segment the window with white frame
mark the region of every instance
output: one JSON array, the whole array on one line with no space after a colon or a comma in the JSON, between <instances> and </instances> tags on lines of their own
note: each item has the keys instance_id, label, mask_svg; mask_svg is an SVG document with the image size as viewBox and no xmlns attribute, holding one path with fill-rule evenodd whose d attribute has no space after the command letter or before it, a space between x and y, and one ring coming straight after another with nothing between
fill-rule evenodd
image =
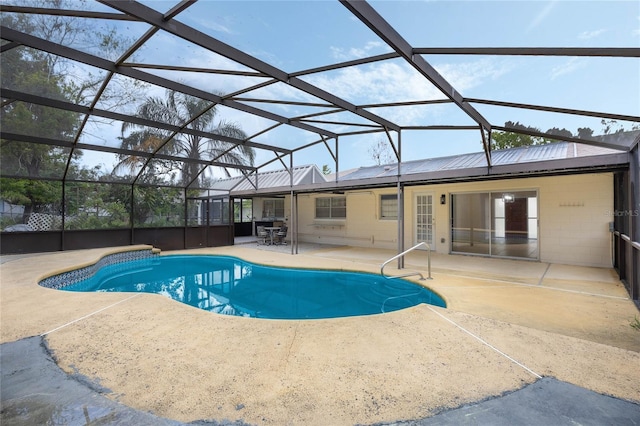
<instances>
[{"instance_id":1,"label":"window with white frame","mask_svg":"<svg viewBox=\"0 0 640 426\"><path fill-rule=\"evenodd\" d=\"M380 196L380 219L385 220L397 220L398 214L398 198L396 194L385 194Z\"/></svg>"},{"instance_id":2,"label":"window with white frame","mask_svg":"<svg viewBox=\"0 0 640 426\"><path fill-rule=\"evenodd\" d=\"M321 197L315 199L315 205L316 209L315 217L318 219L346 219L346 197Z\"/></svg>"}]
</instances>

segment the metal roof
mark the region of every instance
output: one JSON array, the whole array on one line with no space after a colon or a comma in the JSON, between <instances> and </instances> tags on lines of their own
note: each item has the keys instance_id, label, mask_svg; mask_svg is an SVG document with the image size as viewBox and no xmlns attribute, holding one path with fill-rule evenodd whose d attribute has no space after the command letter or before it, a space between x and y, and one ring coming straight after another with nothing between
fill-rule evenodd
<instances>
[{"instance_id":1,"label":"metal roof","mask_svg":"<svg viewBox=\"0 0 640 426\"><path fill-rule=\"evenodd\" d=\"M589 149L578 149L579 144L566 142L559 142L543 145L538 145L493 151L492 156L494 166L524 164L522 163L548 161L579 157L603 155L615 153L619 151L601 147L589 147ZM485 155L481 152L473 153L447 157L409 161L401 163L401 174L406 175L447 170L460 170L486 167ZM396 164L362 167L340 176L340 180L350 180L389 176L394 176L398 174Z\"/></svg>"},{"instance_id":2,"label":"metal roof","mask_svg":"<svg viewBox=\"0 0 640 426\"><path fill-rule=\"evenodd\" d=\"M309 185L320 183L327 183L326 179L316 165L306 165L292 168L292 173L287 169L264 172L245 176L219 180L213 183L212 189L216 190L239 191L249 191L257 189L277 188L290 186Z\"/></svg>"},{"instance_id":3,"label":"metal roof","mask_svg":"<svg viewBox=\"0 0 640 426\"><path fill-rule=\"evenodd\" d=\"M285 169L257 174L258 187L255 185L256 175L249 178L234 178L216 181L213 187L217 190L229 191L233 195L267 194L272 190L279 193L287 190L320 191L331 190L332 186L348 187L349 185L386 186L393 184L399 179L397 162L391 164L362 167L346 171L340 172L336 181L336 173L324 176L315 165L294 168L293 188L291 184L289 171ZM626 163L626 159L616 150L600 147L587 147L571 142L557 142L552 144L530 146L493 151L494 168L515 167L524 170L526 164L536 165L534 172L559 170L563 171L568 167L588 169L607 167L618 167ZM439 179L446 179L468 175L480 179L492 178L492 173L486 166L485 156L482 151L468 154L403 162L400 166L402 182L408 183L417 179L422 182L431 177L434 183ZM562 160L574 160L568 164ZM580 161L589 157L588 162Z\"/></svg>"}]
</instances>

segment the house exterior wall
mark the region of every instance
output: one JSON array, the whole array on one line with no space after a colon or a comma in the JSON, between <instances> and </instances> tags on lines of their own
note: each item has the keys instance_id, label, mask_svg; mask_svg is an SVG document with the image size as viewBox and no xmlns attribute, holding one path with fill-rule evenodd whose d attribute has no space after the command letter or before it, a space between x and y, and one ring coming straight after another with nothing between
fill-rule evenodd
<instances>
[{"instance_id":1,"label":"house exterior wall","mask_svg":"<svg viewBox=\"0 0 640 426\"><path fill-rule=\"evenodd\" d=\"M539 244L539 261L602 267L612 267L610 223L613 219L613 173L608 173L574 175L418 186L406 187L404 200L405 222L404 231L405 249L415 244L415 197L419 194L429 194L433 195L434 221L434 251L445 254L450 252L451 228L451 194L459 193L534 190L538 192ZM396 194L395 187L376 190L347 191L344 195L322 194L302 194L298 196L298 241L391 249L397 250L398 221L380 218L380 194ZM347 208L346 219L315 219L315 197L342 196L346 197ZM446 195L446 204L440 204L441 193ZM286 208L290 209L290 203L286 203Z\"/></svg>"}]
</instances>

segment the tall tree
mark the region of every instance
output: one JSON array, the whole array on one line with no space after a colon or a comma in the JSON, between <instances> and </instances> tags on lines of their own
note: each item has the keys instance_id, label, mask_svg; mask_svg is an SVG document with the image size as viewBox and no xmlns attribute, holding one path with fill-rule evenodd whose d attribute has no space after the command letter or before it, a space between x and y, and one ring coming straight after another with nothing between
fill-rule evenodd
<instances>
[{"instance_id":1,"label":"tall tree","mask_svg":"<svg viewBox=\"0 0 640 426\"><path fill-rule=\"evenodd\" d=\"M0 170L3 176L13 176L25 178L3 178L0 190L0 197L10 203L23 205L25 220L31 212L49 211L56 212L61 204L62 185L60 181L68 164L74 170L81 168L79 151L72 151L58 146L2 140L0 144ZM84 67L78 67L63 57L23 46L18 46L3 52L0 64L1 88L36 94L48 98L80 103L87 103L92 101L105 75L94 75ZM112 28L96 26L95 21L48 14L1 13L0 18L2 25L40 38L67 46L80 46L84 49L99 51L102 57L114 58L129 42ZM71 141L75 137L82 117L76 113L24 102L7 102L0 110L0 115L3 131L30 136L38 136L60 141ZM126 88L111 86L101 94L107 108L130 102L136 95L138 84ZM33 0L32 5L43 8L69 9L78 7L78 0ZM59 180L38 180L43 178Z\"/></svg>"},{"instance_id":2,"label":"tall tree","mask_svg":"<svg viewBox=\"0 0 640 426\"><path fill-rule=\"evenodd\" d=\"M109 60L117 60L135 40L120 33L114 25L101 23L94 19L82 19L68 16L47 14L3 13L0 18L4 26L36 36L42 39L81 50ZM11 51L19 50L28 54L32 61L45 61L51 77L59 78L66 95L65 100L88 105L93 99L101 86L105 76L102 72L95 72L89 67L79 67L64 57L38 50L18 48ZM101 109L113 109L132 102L139 97L144 84L131 79L107 85L101 95ZM82 9L87 0L32 0L32 6L48 9ZM44 96L48 94L39 90L29 92ZM3 52L3 68L8 53Z\"/></svg>"},{"instance_id":3,"label":"tall tree","mask_svg":"<svg viewBox=\"0 0 640 426\"><path fill-rule=\"evenodd\" d=\"M569 138L573 137L573 135L570 131L565 128L559 129L561 128L554 127L550 129L548 129L546 133L553 135L556 135L562 137L569 137Z\"/></svg>"},{"instance_id":4,"label":"tall tree","mask_svg":"<svg viewBox=\"0 0 640 426\"><path fill-rule=\"evenodd\" d=\"M532 136L525 133L507 132L496 131L492 132L493 149L506 149L527 146L548 144L556 140L561 140L567 137L572 138L573 134L565 128L555 127L548 129L545 133L559 137L557 139L537 136ZM528 132L541 132L541 130L535 127L527 126L518 122L507 121L504 126ZM579 129L585 136L589 131L593 132L590 128Z\"/></svg>"},{"instance_id":5,"label":"tall tree","mask_svg":"<svg viewBox=\"0 0 640 426\"><path fill-rule=\"evenodd\" d=\"M536 137L521 133L510 132L495 131L491 133L493 145L493 149L506 149L525 146L536 145L547 143L544 138ZM504 126L525 131L540 132L540 130L534 127L526 126L518 122L507 121Z\"/></svg>"},{"instance_id":6,"label":"tall tree","mask_svg":"<svg viewBox=\"0 0 640 426\"><path fill-rule=\"evenodd\" d=\"M388 143L381 139L374 144L374 145L370 147L368 152L370 157L375 163L377 165L388 164L394 161L394 155Z\"/></svg>"},{"instance_id":7,"label":"tall tree","mask_svg":"<svg viewBox=\"0 0 640 426\"><path fill-rule=\"evenodd\" d=\"M0 142L0 170L3 176L23 177L26 179L15 179L3 178L1 182L0 197L12 204L24 206L23 221L33 212L51 212L60 208L62 192L60 183L48 180L34 180L41 178L62 178L69 156L69 150L53 146L5 140ZM51 61L48 61L45 55L32 49L15 48L3 53L0 65L0 83L3 88L25 91L56 99L68 99L64 84L64 77L56 72ZM12 102L4 105L0 112L0 120L4 132L46 137L55 140L70 140L74 135L79 122L75 113L24 102ZM31 20L2 15L2 24L18 26L22 29L34 31Z\"/></svg>"},{"instance_id":8,"label":"tall tree","mask_svg":"<svg viewBox=\"0 0 640 426\"><path fill-rule=\"evenodd\" d=\"M603 127L603 133L604 135L624 132L624 126L613 119L603 119L602 118L601 123Z\"/></svg>"},{"instance_id":9,"label":"tall tree","mask_svg":"<svg viewBox=\"0 0 640 426\"><path fill-rule=\"evenodd\" d=\"M208 160L217 159L222 162L238 165L253 165L255 154L253 149L244 145L237 145L215 138L206 138L198 134L180 133L172 136L171 132L160 129L150 129L135 123L125 122L122 126L122 148L148 152L154 152L159 150L163 153L187 159L187 161L175 163L166 160L161 167L165 170L147 170L142 172L150 173L179 171L181 184L186 185L198 178L203 185L207 177L201 171L203 165L189 160ZM188 129L243 140L247 137L238 124L225 121L216 121L218 111L211 102L169 89L164 97L150 97L138 107L136 117L161 122ZM143 162L142 158L121 155L120 162L116 168L128 167L133 170L137 170ZM224 169L225 173L229 176L228 170Z\"/></svg>"},{"instance_id":10,"label":"tall tree","mask_svg":"<svg viewBox=\"0 0 640 426\"><path fill-rule=\"evenodd\" d=\"M586 127L584 128L578 128L577 131L577 137L583 139L591 139L593 136L593 130L590 128Z\"/></svg>"}]
</instances>

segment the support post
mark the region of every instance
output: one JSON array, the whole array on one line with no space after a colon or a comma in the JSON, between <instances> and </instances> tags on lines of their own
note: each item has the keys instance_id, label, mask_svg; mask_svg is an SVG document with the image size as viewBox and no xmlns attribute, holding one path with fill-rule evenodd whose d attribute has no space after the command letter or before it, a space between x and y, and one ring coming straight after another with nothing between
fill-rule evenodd
<instances>
[{"instance_id":1,"label":"support post","mask_svg":"<svg viewBox=\"0 0 640 426\"><path fill-rule=\"evenodd\" d=\"M627 244L627 278L629 285L631 299L638 303L640 300L640 265L638 265L640 258L640 145L640 141L636 140L636 144L629 153L629 159L628 206L629 210L627 215L629 222L628 226L630 241L625 243Z\"/></svg>"},{"instance_id":2,"label":"support post","mask_svg":"<svg viewBox=\"0 0 640 426\"><path fill-rule=\"evenodd\" d=\"M298 254L298 222L299 224L298 217L298 194L294 193L294 200L293 204L295 213L294 227L295 249L295 254Z\"/></svg>"},{"instance_id":3,"label":"support post","mask_svg":"<svg viewBox=\"0 0 640 426\"><path fill-rule=\"evenodd\" d=\"M398 234L397 238L398 242L398 253L403 253L405 244L404 239L404 225L405 221L404 214L404 185L400 182L401 174L402 154L401 133L398 131L397 167L397 200L398 206L397 210ZM404 256L400 256L398 259L398 269L404 269Z\"/></svg>"},{"instance_id":4,"label":"support post","mask_svg":"<svg viewBox=\"0 0 640 426\"><path fill-rule=\"evenodd\" d=\"M397 220L398 224L398 253L402 253L404 250L404 186L398 179L397 188L398 216ZM398 261L398 269L404 269L404 256L402 256L397 259Z\"/></svg>"}]
</instances>

